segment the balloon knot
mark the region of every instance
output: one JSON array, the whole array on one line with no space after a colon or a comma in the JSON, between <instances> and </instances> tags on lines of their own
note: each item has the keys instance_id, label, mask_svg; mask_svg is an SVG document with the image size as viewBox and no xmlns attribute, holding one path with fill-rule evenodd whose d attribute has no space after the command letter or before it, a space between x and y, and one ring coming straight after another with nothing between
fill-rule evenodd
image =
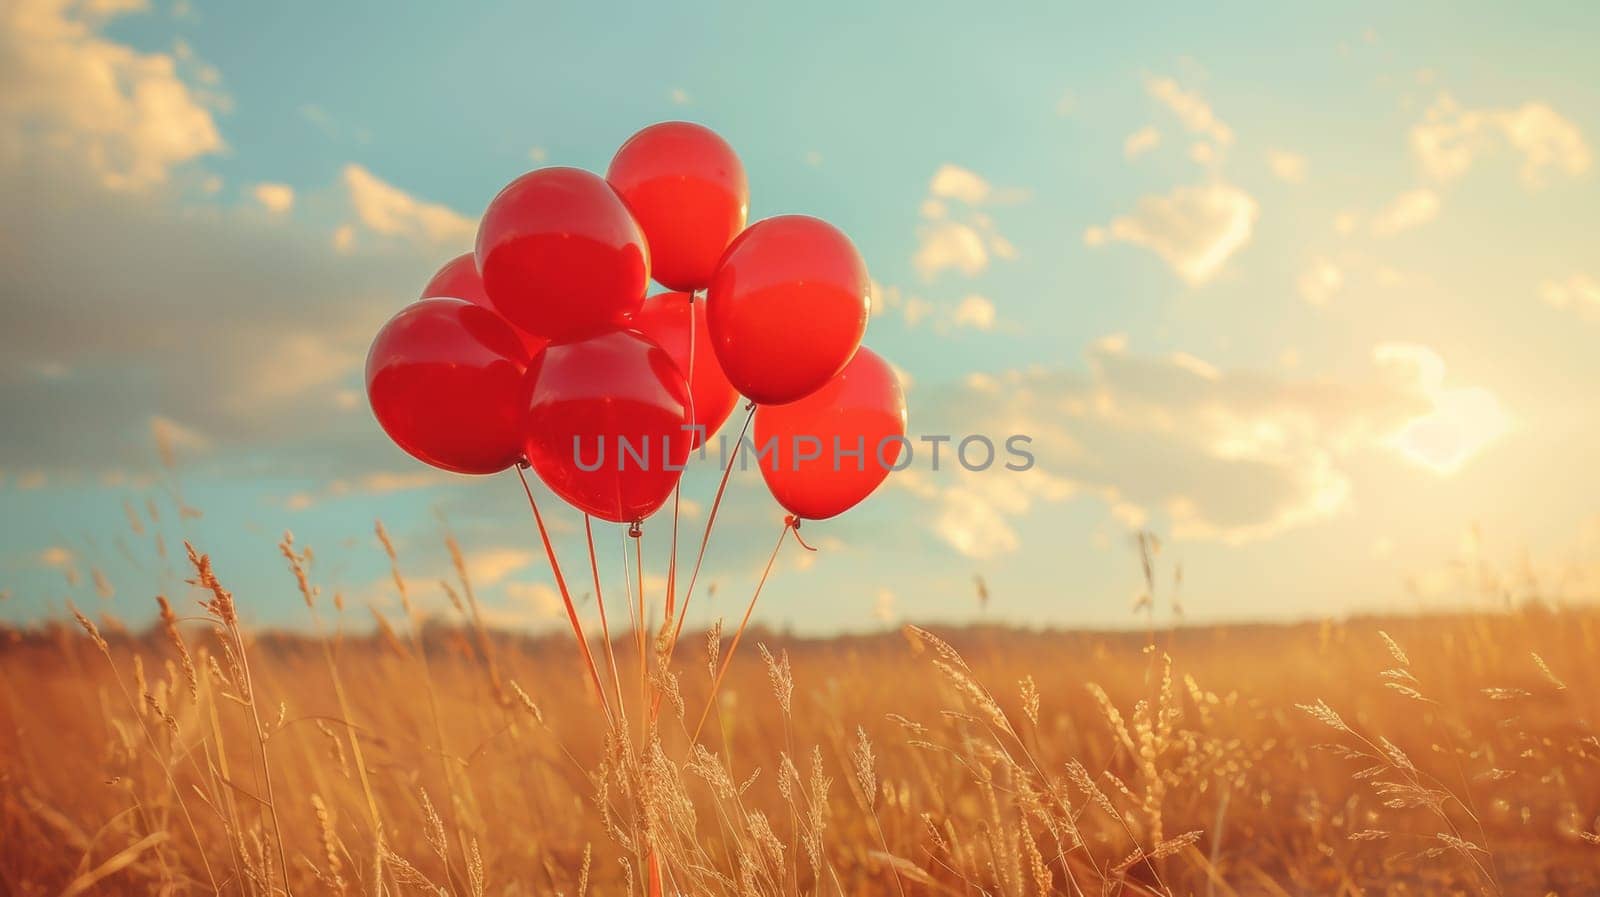
<instances>
[{"instance_id":1,"label":"balloon knot","mask_svg":"<svg viewBox=\"0 0 1600 897\"><path fill-rule=\"evenodd\" d=\"M517 465L520 469L526 470L531 468L531 462L526 457L518 458Z\"/></svg>"},{"instance_id":2,"label":"balloon knot","mask_svg":"<svg viewBox=\"0 0 1600 897\"><path fill-rule=\"evenodd\" d=\"M629 524L628 535L633 538L637 539L642 536L642 521L636 519Z\"/></svg>"},{"instance_id":3,"label":"balloon knot","mask_svg":"<svg viewBox=\"0 0 1600 897\"><path fill-rule=\"evenodd\" d=\"M800 536L799 532L802 521L795 515L786 515L785 521L785 525L793 534L796 541L807 551L816 552L817 548L809 544Z\"/></svg>"},{"instance_id":4,"label":"balloon knot","mask_svg":"<svg viewBox=\"0 0 1600 897\"><path fill-rule=\"evenodd\" d=\"M752 399L745 404L745 410L749 411L753 411L757 405Z\"/></svg>"}]
</instances>

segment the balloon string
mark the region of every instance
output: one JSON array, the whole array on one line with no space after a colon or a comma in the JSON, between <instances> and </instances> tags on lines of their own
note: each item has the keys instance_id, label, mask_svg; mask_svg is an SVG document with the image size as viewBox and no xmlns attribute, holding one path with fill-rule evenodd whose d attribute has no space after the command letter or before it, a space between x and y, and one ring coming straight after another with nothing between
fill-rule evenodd
<instances>
[{"instance_id":1,"label":"balloon string","mask_svg":"<svg viewBox=\"0 0 1600 897\"><path fill-rule=\"evenodd\" d=\"M675 654L675 649L685 623L690 601L706 552L709 541L734 464L745 441L755 410L755 406L752 402L734 449L730 455L725 466L711 506L694 566L679 609L679 613L668 648L667 659L669 664Z\"/></svg>"},{"instance_id":2,"label":"balloon string","mask_svg":"<svg viewBox=\"0 0 1600 897\"><path fill-rule=\"evenodd\" d=\"M673 500L673 516L666 598L664 610L663 629L672 624L675 610L678 548L678 535L681 506L681 474L679 481L675 484ZM687 410L691 428L696 425L692 379L695 365L696 332L697 328L694 305L695 294L692 289L688 294L688 370L683 372L690 379ZM656 851L652 848L649 853L649 897L659 897L661 890L660 868ZM655 722L659 712L662 694L656 690L651 709L651 723ZM694 451L693 436L698 431L691 429L690 451ZM702 440L709 438L709 433L702 435Z\"/></svg>"},{"instance_id":3,"label":"balloon string","mask_svg":"<svg viewBox=\"0 0 1600 897\"><path fill-rule=\"evenodd\" d=\"M687 405L691 427L695 425L694 393L692 380L695 366L697 323L694 306L695 300L695 293L691 290L688 296L688 369L682 373L689 379L688 400ZM703 434L702 440L709 439L709 432ZM699 432L691 428L691 434Z\"/></svg>"},{"instance_id":4,"label":"balloon string","mask_svg":"<svg viewBox=\"0 0 1600 897\"><path fill-rule=\"evenodd\" d=\"M675 609L678 542L678 530L680 514L681 475L674 488L674 508L664 621L671 624ZM692 379L695 366L696 334L697 330L694 305L695 301L695 291L688 292L688 370L683 372L690 379L687 406L691 437L690 452L694 450L693 437L699 431L692 429L696 424ZM702 446L709 437L709 432L702 435Z\"/></svg>"},{"instance_id":5,"label":"balloon string","mask_svg":"<svg viewBox=\"0 0 1600 897\"><path fill-rule=\"evenodd\" d=\"M523 487L560 593L581 655L601 703L609 725L615 727L615 720L607 698L595 663L568 588L562 573L549 535L522 468L519 464L516 469Z\"/></svg>"},{"instance_id":6,"label":"balloon string","mask_svg":"<svg viewBox=\"0 0 1600 897\"><path fill-rule=\"evenodd\" d=\"M771 572L779 552L787 536L795 526L793 516L786 518L776 543L728 649L723 658L716 675L704 710L690 742L698 742L699 736L716 701L720 686L746 629L758 598Z\"/></svg>"},{"instance_id":7,"label":"balloon string","mask_svg":"<svg viewBox=\"0 0 1600 897\"><path fill-rule=\"evenodd\" d=\"M590 514L585 513L584 517L587 546L605 650L605 658L613 683L613 688L617 702L617 713L623 727L627 725L625 709L612 639L609 629L599 574Z\"/></svg>"},{"instance_id":8,"label":"balloon string","mask_svg":"<svg viewBox=\"0 0 1600 897\"><path fill-rule=\"evenodd\" d=\"M679 519L681 498L681 477L674 486L673 501L673 516L665 608L664 613L664 626L672 622L675 610L675 592L677 568Z\"/></svg>"},{"instance_id":9,"label":"balloon string","mask_svg":"<svg viewBox=\"0 0 1600 897\"><path fill-rule=\"evenodd\" d=\"M732 470L744 443L755 412L755 407L753 402L742 426L734 450L730 455L725 466L711 505L694 566L684 595L680 614L673 638L674 645L681 632L689 603L708 547L709 541Z\"/></svg>"},{"instance_id":10,"label":"balloon string","mask_svg":"<svg viewBox=\"0 0 1600 897\"><path fill-rule=\"evenodd\" d=\"M642 564L642 528L636 522L630 529L629 535L633 538L635 561L635 577L638 592L639 616L642 625L639 635L639 690L641 721L641 746L648 742L648 720L643 710L648 701L648 657L647 646L649 641L644 582Z\"/></svg>"},{"instance_id":11,"label":"balloon string","mask_svg":"<svg viewBox=\"0 0 1600 897\"><path fill-rule=\"evenodd\" d=\"M633 649L636 653L641 638L640 633L641 623L635 603L634 593L633 572L628 557L628 540L627 531L623 531L620 536L621 569L623 573L626 590L626 599L625 604L628 610L632 637L634 644Z\"/></svg>"},{"instance_id":12,"label":"balloon string","mask_svg":"<svg viewBox=\"0 0 1600 897\"><path fill-rule=\"evenodd\" d=\"M685 624L690 602L708 546L710 537L735 463L744 444L755 413L755 405L752 401L749 405L746 418L742 425L734 450L728 457L712 502L694 565L678 611L678 616L667 647L666 661L669 666L675 655L675 650ZM653 714L659 714L662 695L657 694L652 707Z\"/></svg>"}]
</instances>

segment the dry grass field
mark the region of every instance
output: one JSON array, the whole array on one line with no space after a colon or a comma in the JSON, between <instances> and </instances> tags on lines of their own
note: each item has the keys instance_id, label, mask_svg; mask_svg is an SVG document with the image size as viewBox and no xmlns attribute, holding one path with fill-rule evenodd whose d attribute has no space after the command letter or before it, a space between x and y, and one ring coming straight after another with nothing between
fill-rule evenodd
<instances>
[{"instance_id":1,"label":"dry grass field","mask_svg":"<svg viewBox=\"0 0 1600 897\"><path fill-rule=\"evenodd\" d=\"M312 636L242 631L231 594L201 555L191 555L192 590L171 597L166 623L143 635L85 616L42 631L5 632L0 652L0 894L20 896L69 894L822 895L1579 895L1600 893L1600 613L1530 605L1516 612L1274 626L1176 627L1123 634L972 628L807 641L747 630L697 741L692 739L733 632L684 633L669 663L664 642L615 631L614 651L592 645L618 726L611 731L570 635L529 638L476 627L469 584L453 583L456 619L398 615L372 636L366 609L342 609L301 577ZM287 544L283 590L293 589L307 559Z\"/></svg>"}]
</instances>

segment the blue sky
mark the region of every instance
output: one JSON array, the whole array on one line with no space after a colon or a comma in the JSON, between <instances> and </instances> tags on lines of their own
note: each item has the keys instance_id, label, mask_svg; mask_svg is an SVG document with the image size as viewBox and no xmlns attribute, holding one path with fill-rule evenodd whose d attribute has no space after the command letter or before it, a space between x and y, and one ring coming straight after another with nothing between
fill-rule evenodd
<instances>
[{"instance_id":1,"label":"blue sky","mask_svg":"<svg viewBox=\"0 0 1600 897\"><path fill-rule=\"evenodd\" d=\"M1181 563L1189 619L1279 619L1467 601L1506 589L1580 598L1593 593L1600 525L1586 464L1600 444L1590 398L1600 303L1594 149L1600 106L1596 13L1574 5L1345 4L1336 9L1035 6L981 16L970 5L644 8L263 5L20 0L0 17L0 139L7 204L0 295L0 591L0 617L25 623L60 614L66 600L144 620L156 591L180 591L177 540L194 538L259 623L295 626L300 605L273 545L286 528L316 551L315 579L354 605L395 612L373 519L395 532L406 571L441 609L445 527L459 536L493 617L511 626L552 626L550 580L514 479L437 476L386 443L360 397L359 363L375 328L449 256L469 248L476 217L500 185L536 164L602 168L625 137L650 122L681 117L713 126L739 150L751 178L751 218L798 211L832 220L857 241L878 286L867 342L906 371L913 432L1029 432L1041 461L1028 475L912 470L846 517L806 528L817 555L787 549L757 616L811 632L869 628L907 619L1129 626L1139 581L1129 533L1145 527L1163 537L1165 575ZM696 617L737 613L776 534L780 515L753 474L736 479L707 562L717 593ZM699 469L685 478L686 530L698 533L715 476ZM567 567L583 567L577 518L549 500ZM665 568L666 520L647 528L651 588ZM604 533L609 595L621 593L620 534ZM980 610L973 578L983 577L993 600ZM175 468L160 464L158 438L176 450ZM202 517L179 516L175 489Z\"/></svg>"}]
</instances>

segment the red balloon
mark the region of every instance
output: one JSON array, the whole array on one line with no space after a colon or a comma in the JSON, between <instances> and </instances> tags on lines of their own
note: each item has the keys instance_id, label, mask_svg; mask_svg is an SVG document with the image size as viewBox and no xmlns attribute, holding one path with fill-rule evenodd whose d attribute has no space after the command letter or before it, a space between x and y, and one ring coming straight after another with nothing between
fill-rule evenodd
<instances>
[{"instance_id":1,"label":"red balloon","mask_svg":"<svg viewBox=\"0 0 1600 897\"><path fill-rule=\"evenodd\" d=\"M693 424L704 430L695 432L691 449L696 449L723 425L738 402L739 395L723 372L711 346L704 301L692 301L689 293L669 292L650 297L632 319L632 325L665 349L688 379Z\"/></svg>"},{"instance_id":2,"label":"red balloon","mask_svg":"<svg viewBox=\"0 0 1600 897\"><path fill-rule=\"evenodd\" d=\"M761 463L762 474L774 498L794 515L807 519L826 519L846 511L870 495L896 465L905 450L906 408L898 378L886 361L863 346L841 373L819 390L792 404L759 406L754 419L755 447L765 450L769 439L777 440Z\"/></svg>"},{"instance_id":3,"label":"red balloon","mask_svg":"<svg viewBox=\"0 0 1600 897\"><path fill-rule=\"evenodd\" d=\"M744 231L724 254L708 290L708 321L716 355L735 388L759 404L781 404L797 400L822 387L845 367L857 349L866 328L870 306L870 283L865 265L849 239L836 228L814 217L791 215L761 220Z\"/></svg>"},{"instance_id":4,"label":"red balloon","mask_svg":"<svg viewBox=\"0 0 1600 897\"><path fill-rule=\"evenodd\" d=\"M674 489L690 451L689 385L668 352L636 330L614 328L573 341L552 343L529 365L524 423L526 457L541 479L558 495L585 513L614 522L640 521L660 507Z\"/></svg>"},{"instance_id":5,"label":"red balloon","mask_svg":"<svg viewBox=\"0 0 1600 897\"><path fill-rule=\"evenodd\" d=\"M476 266L476 261L473 253L464 253L448 262L438 270L422 291L420 298L448 297L461 299L494 311L494 306L489 300ZM530 358L543 348L549 341L513 326L527 348Z\"/></svg>"},{"instance_id":6,"label":"red balloon","mask_svg":"<svg viewBox=\"0 0 1600 897\"><path fill-rule=\"evenodd\" d=\"M477 305L493 309L476 266L474 254L469 252L459 255L443 265L433 276L424 288L419 298L448 297L462 299Z\"/></svg>"},{"instance_id":7,"label":"red balloon","mask_svg":"<svg viewBox=\"0 0 1600 897\"><path fill-rule=\"evenodd\" d=\"M616 192L600 177L577 169L556 167L529 172L512 182L493 199L484 215L477 235L476 263L493 306L512 323L533 334L551 339L569 339L619 322L640 307L650 275L650 253L643 233Z\"/></svg>"},{"instance_id":8,"label":"red balloon","mask_svg":"<svg viewBox=\"0 0 1600 897\"><path fill-rule=\"evenodd\" d=\"M431 465L459 473L488 474L502 470L522 458L521 404L523 377L531 356L514 330L493 312L459 298L427 298L403 308L377 333L366 362L366 384L370 404L382 428L403 450Z\"/></svg>"},{"instance_id":9,"label":"red balloon","mask_svg":"<svg viewBox=\"0 0 1600 897\"><path fill-rule=\"evenodd\" d=\"M674 120L645 127L623 144L610 163L606 178L628 205L649 240L653 278L673 290L693 291L708 286L723 251L745 226L748 208L748 185L743 165L730 145L709 128L696 124Z\"/></svg>"}]
</instances>

